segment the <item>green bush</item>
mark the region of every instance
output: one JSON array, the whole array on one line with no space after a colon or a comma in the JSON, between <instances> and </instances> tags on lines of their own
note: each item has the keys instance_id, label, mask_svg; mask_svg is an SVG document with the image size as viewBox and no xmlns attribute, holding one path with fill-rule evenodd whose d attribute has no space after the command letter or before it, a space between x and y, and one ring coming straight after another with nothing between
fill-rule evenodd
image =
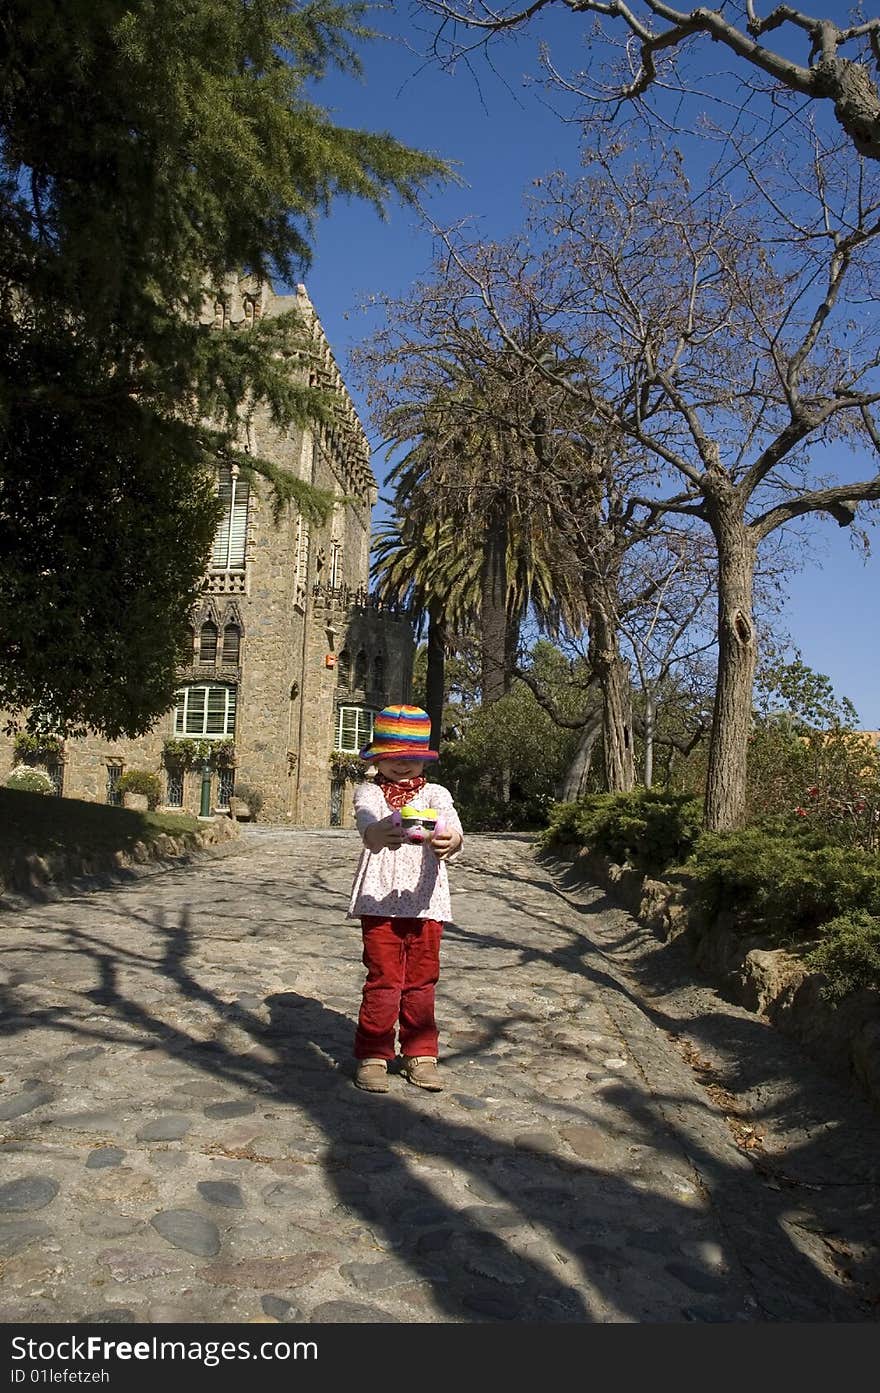
<instances>
[{"instance_id":1,"label":"green bush","mask_svg":"<svg viewBox=\"0 0 880 1393\"><path fill-rule=\"evenodd\" d=\"M28 732L20 732L15 736L13 746L15 759L25 763L30 763L41 760L50 762L59 760L63 756L64 742L60 737L51 735L40 735Z\"/></svg>"},{"instance_id":2,"label":"green bush","mask_svg":"<svg viewBox=\"0 0 880 1393\"><path fill-rule=\"evenodd\" d=\"M733 910L749 926L767 934L773 941L786 942L813 936L820 926L839 915L858 909L880 914L880 862L876 856L855 848L823 844L817 830L803 827L794 819L769 818L736 832L702 834L687 869L696 879L696 899L713 918L723 910Z\"/></svg>"},{"instance_id":3,"label":"green bush","mask_svg":"<svg viewBox=\"0 0 880 1393\"><path fill-rule=\"evenodd\" d=\"M46 771L30 766L22 765L14 768L6 779L6 788L46 795L54 794L54 784Z\"/></svg>"},{"instance_id":4,"label":"green bush","mask_svg":"<svg viewBox=\"0 0 880 1393\"><path fill-rule=\"evenodd\" d=\"M807 966L824 974L827 979L821 990L824 997L835 1002L852 993L865 988L880 990L880 917L862 909L838 916L823 927L823 941L804 958Z\"/></svg>"},{"instance_id":5,"label":"green bush","mask_svg":"<svg viewBox=\"0 0 880 1393\"><path fill-rule=\"evenodd\" d=\"M557 802L550 809L547 827L540 840L543 846L570 843L585 845L592 845L595 837L598 820L611 802L612 796L607 794L592 794L573 802Z\"/></svg>"},{"instance_id":6,"label":"green bush","mask_svg":"<svg viewBox=\"0 0 880 1393\"><path fill-rule=\"evenodd\" d=\"M162 800L162 784L158 775L148 771L132 769L124 772L117 781L116 789L120 797L127 792L147 795L149 810L154 810Z\"/></svg>"},{"instance_id":7,"label":"green bush","mask_svg":"<svg viewBox=\"0 0 880 1393\"><path fill-rule=\"evenodd\" d=\"M746 816L749 824L769 814L794 814L814 827L824 842L859 847L867 851L878 851L878 811L880 807L880 756L862 734L836 726L820 730L777 719L758 724L749 742L749 768Z\"/></svg>"},{"instance_id":8,"label":"green bush","mask_svg":"<svg viewBox=\"0 0 880 1393\"><path fill-rule=\"evenodd\" d=\"M254 786L236 782L233 791L233 796L247 803L250 809L252 818L256 819L262 809L264 801L262 793Z\"/></svg>"},{"instance_id":9,"label":"green bush","mask_svg":"<svg viewBox=\"0 0 880 1393\"><path fill-rule=\"evenodd\" d=\"M680 863L688 857L699 835L702 810L698 801L690 796L651 790L638 790L631 793L616 796L599 822L595 846L618 862L626 861L639 869L655 872Z\"/></svg>"},{"instance_id":10,"label":"green bush","mask_svg":"<svg viewBox=\"0 0 880 1393\"><path fill-rule=\"evenodd\" d=\"M463 718L464 738L442 741L440 768L434 777L452 793L466 831L543 830L558 787L577 745L578 732L557 727L523 682L515 681L509 694ZM531 654L531 669L566 714L577 714L583 704L583 692L572 686L567 660L543 640L538 642Z\"/></svg>"},{"instance_id":11,"label":"green bush","mask_svg":"<svg viewBox=\"0 0 880 1393\"><path fill-rule=\"evenodd\" d=\"M589 846L604 853L618 863L628 862L640 870L655 873L687 859L699 835L701 812L699 801L687 794L672 794L662 790L639 789L627 794L595 794L574 803L558 804L552 809L548 828L542 839L543 846L570 841Z\"/></svg>"}]
</instances>

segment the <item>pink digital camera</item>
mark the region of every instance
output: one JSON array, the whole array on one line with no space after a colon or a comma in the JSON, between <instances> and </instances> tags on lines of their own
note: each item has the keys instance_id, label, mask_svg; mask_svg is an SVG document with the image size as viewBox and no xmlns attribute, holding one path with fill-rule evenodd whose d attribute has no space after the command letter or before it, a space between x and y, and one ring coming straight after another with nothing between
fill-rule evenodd
<instances>
[{"instance_id":1,"label":"pink digital camera","mask_svg":"<svg viewBox=\"0 0 880 1393\"><path fill-rule=\"evenodd\" d=\"M441 816L436 809L430 808L420 809L405 805L395 816L395 820L401 825L406 841L417 844L430 842L433 833L437 830L443 830L444 823Z\"/></svg>"}]
</instances>

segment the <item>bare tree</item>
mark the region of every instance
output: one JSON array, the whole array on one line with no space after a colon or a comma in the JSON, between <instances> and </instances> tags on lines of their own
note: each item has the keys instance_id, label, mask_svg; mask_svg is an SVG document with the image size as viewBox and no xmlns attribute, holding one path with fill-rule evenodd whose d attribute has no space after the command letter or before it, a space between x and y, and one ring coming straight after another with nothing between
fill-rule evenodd
<instances>
[{"instance_id":1,"label":"bare tree","mask_svg":"<svg viewBox=\"0 0 880 1393\"><path fill-rule=\"evenodd\" d=\"M654 753L659 701L674 671L684 666L706 672L705 656L714 646L710 612L715 594L714 562L704 538L692 530L664 534L661 539L663 554L658 556L656 548L640 559L641 567L657 578L653 587L646 590L648 598L641 604L623 606L618 625L629 647L642 696L641 734L644 752L642 780L646 788L652 787L654 775ZM709 730L701 724L697 739ZM711 702L697 704L703 709ZM705 696L710 696L707 682Z\"/></svg>"},{"instance_id":2,"label":"bare tree","mask_svg":"<svg viewBox=\"0 0 880 1393\"><path fill-rule=\"evenodd\" d=\"M706 825L717 830L739 822L745 803L746 754L756 650L753 590L758 547L776 530L810 514L827 513L843 526L853 523L860 504L880 498L880 432L873 410L880 397L880 324L877 313L880 182L862 163L842 159L839 152L817 154L811 169L803 171L794 156L774 170L751 171L751 201L735 201L720 186L698 198L668 155L663 168L642 168L620 152L596 160L582 179L551 178L527 238L514 248L479 246L452 251L504 335L506 319L528 312L544 332L567 344L567 357L542 370L580 405L585 421L599 422L654 464L652 486L629 496L625 516L650 520L662 514L698 518L710 527L717 553L719 661L706 797ZM870 456L873 469L856 483L824 476L812 447L833 442Z\"/></svg>"},{"instance_id":3,"label":"bare tree","mask_svg":"<svg viewBox=\"0 0 880 1393\"><path fill-rule=\"evenodd\" d=\"M605 22L605 28L584 29L583 36L592 53L601 46L603 36L623 38L623 57L609 81L592 71L563 73L544 48L543 65L553 85L587 100L592 107L641 100L653 87L667 83L674 72L676 57L697 37L725 47L740 72L766 74L778 88L833 105L835 119L860 155L880 159L880 93L870 68L880 66L880 18L860 19L845 26L828 17L817 17L786 4L777 5L761 18L754 0L718 8L680 9L661 0L534 0L490 5L481 0L421 0L421 8L440 20L432 50L447 67L501 36L520 31L544 12L566 9L578 18ZM789 56L784 47L800 39L804 51L801 62ZM769 36L782 40L775 49L767 45Z\"/></svg>"},{"instance_id":4,"label":"bare tree","mask_svg":"<svg viewBox=\"0 0 880 1393\"><path fill-rule=\"evenodd\" d=\"M573 413L567 395L544 369L556 359L552 338L532 334L529 313L516 324L517 352L511 352L467 280L441 267L435 280L413 289L404 302L385 302L386 323L357 354L357 362L384 419L412 416L424 431L424 400L437 401L439 387L450 379L470 379L470 390L443 393L446 434L459 442L421 478L418 505L425 516L455 516L464 548L479 547L484 559L482 612L504 615L506 590L507 638L484 633L483 702L505 690L497 680L493 689L486 680L496 672L509 682L524 605L531 604L543 632L556 635L564 625L571 633L588 628L590 669L602 695L602 743L607 787L627 792L635 781L631 678L618 644L619 575L628 549L659 521L636 525L627 510L627 491L645 478L620 458L610 432L594 426L585 430L581 413ZM486 603L487 564L495 554L506 560L501 573L488 576L499 593ZM503 545L492 546L492 526L504 523ZM478 443L488 438L493 446L487 457ZM413 490L407 491L408 509L415 507Z\"/></svg>"}]
</instances>

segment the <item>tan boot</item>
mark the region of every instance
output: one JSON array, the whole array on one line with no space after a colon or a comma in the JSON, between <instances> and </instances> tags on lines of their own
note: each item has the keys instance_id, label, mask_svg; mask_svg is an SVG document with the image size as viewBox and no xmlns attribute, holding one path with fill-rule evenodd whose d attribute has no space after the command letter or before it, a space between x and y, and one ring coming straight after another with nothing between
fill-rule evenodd
<instances>
[{"instance_id":1,"label":"tan boot","mask_svg":"<svg viewBox=\"0 0 880 1393\"><path fill-rule=\"evenodd\" d=\"M387 1093L389 1089L387 1073L387 1062L383 1059L371 1058L358 1061L354 1082L358 1088L377 1093Z\"/></svg>"},{"instance_id":2,"label":"tan boot","mask_svg":"<svg viewBox=\"0 0 880 1393\"><path fill-rule=\"evenodd\" d=\"M437 1059L433 1057L414 1057L404 1056L401 1071L402 1076L411 1083L426 1090L438 1092L443 1090L444 1085L439 1077Z\"/></svg>"}]
</instances>

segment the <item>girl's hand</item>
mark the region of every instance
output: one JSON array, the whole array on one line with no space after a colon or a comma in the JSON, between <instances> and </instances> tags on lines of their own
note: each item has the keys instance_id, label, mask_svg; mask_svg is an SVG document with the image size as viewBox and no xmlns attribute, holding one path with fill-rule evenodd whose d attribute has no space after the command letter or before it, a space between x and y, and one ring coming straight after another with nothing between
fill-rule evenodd
<instances>
[{"instance_id":1,"label":"girl's hand","mask_svg":"<svg viewBox=\"0 0 880 1393\"><path fill-rule=\"evenodd\" d=\"M438 826L433 832L430 843L439 860L443 860L455 852L460 846L462 840L458 833L450 829Z\"/></svg>"},{"instance_id":2,"label":"girl's hand","mask_svg":"<svg viewBox=\"0 0 880 1393\"><path fill-rule=\"evenodd\" d=\"M383 849L397 850L405 840L399 813L392 813L386 817L369 825L363 833L363 840L368 849L372 852L377 852Z\"/></svg>"}]
</instances>

